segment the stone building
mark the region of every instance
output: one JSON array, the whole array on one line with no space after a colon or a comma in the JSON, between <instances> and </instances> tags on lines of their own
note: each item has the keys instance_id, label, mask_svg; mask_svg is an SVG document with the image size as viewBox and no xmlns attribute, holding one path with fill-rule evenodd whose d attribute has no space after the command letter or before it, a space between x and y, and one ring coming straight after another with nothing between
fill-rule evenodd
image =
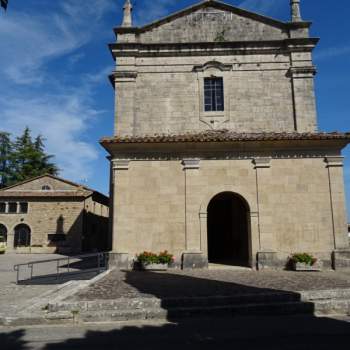
<instances>
[{"instance_id":1,"label":"stone building","mask_svg":"<svg viewBox=\"0 0 350 350\"><path fill-rule=\"evenodd\" d=\"M83 251L105 250L109 249L108 225L109 221L109 198L100 193L83 186L74 183L51 175L44 175L0 190L0 235L4 237L7 242L7 252L14 251L20 253L79 253Z\"/></svg>"},{"instance_id":2,"label":"stone building","mask_svg":"<svg viewBox=\"0 0 350 350\"><path fill-rule=\"evenodd\" d=\"M109 46L117 65L110 78L116 90L115 132L113 137L102 138L101 144L109 152L111 161L111 186L113 230L113 250L117 264L127 264L143 250L158 252L165 249L175 254L176 261L184 267L206 267L208 262L262 268L285 266L289 255L296 252L309 252L323 260L326 267L350 266L350 258L344 190L342 149L350 142L350 133L321 133L317 128L314 88L315 67L312 60L312 52L319 40L308 35L311 23L303 20L300 11L300 0L291 0L291 22L283 22L216 1L204 1L145 26L133 27L132 5L129 0L125 3L123 24L114 30L118 41Z\"/></svg>"}]
</instances>

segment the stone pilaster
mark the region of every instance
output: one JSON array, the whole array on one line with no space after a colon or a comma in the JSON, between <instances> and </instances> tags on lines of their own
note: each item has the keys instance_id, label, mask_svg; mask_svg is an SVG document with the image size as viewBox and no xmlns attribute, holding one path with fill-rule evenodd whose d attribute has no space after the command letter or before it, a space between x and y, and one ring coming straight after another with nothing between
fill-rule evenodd
<instances>
[{"instance_id":1,"label":"stone pilaster","mask_svg":"<svg viewBox=\"0 0 350 350\"><path fill-rule=\"evenodd\" d=\"M7 252L14 252L15 249L14 244L14 232L8 232L7 237L6 253Z\"/></svg>"},{"instance_id":2,"label":"stone pilaster","mask_svg":"<svg viewBox=\"0 0 350 350\"><path fill-rule=\"evenodd\" d=\"M254 167L256 171L257 202L258 212L259 240L259 251L261 252L274 250L274 238L273 225L272 221L273 213L270 211L271 205L269 202L269 193L271 189L271 158L257 158L253 160Z\"/></svg>"},{"instance_id":3,"label":"stone pilaster","mask_svg":"<svg viewBox=\"0 0 350 350\"><path fill-rule=\"evenodd\" d=\"M332 217L333 234L334 248L336 250L349 248L349 244L347 234L347 215L346 211L345 198L343 168L343 157L339 156L335 156L333 157L326 157L325 160L328 171L329 180L330 202Z\"/></svg>"},{"instance_id":4,"label":"stone pilaster","mask_svg":"<svg viewBox=\"0 0 350 350\"><path fill-rule=\"evenodd\" d=\"M117 71L113 73L113 75L115 88L116 92L115 129L115 135L123 136L128 135L133 135L135 127L135 95L137 72L131 71Z\"/></svg>"},{"instance_id":5,"label":"stone pilaster","mask_svg":"<svg viewBox=\"0 0 350 350\"><path fill-rule=\"evenodd\" d=\"M183 159L182 163L184 172L185 188L185 229L186 253L203 253L205 242L203 242L204 232L200 232L206 229L201 225L204 225L204 217L202 217L202 221L198 216L198 204L200 200L196 194L196 186L198 186L198 179L200 167L200 159Z\"/></svg>"},{"instance_id":6,"label":"stone pilaster","mask_svg":"<svg viewBox=\"0 0 350 350\"><path fill-rule=\"evenodd\" d=\"M293 99L294 119L294 125L295 131L302 132L313 132L317 131L316 108L314 88L314 77L316 73L316 68L313 66L299 66L299 62L295 60L292 65L296 65L290 68L289 75L291 79ZM290 54L293 60L294 55ZM313 64L310 60L308 63Z\"/></svg>"},{"instance_id":7,"label":"stone pilaster","mask_svg":"<svg viewBox=\"0 0 350 350\"><path fill-rule=\"evenodd\" d=\"M129 169L129 165L130 161L126 159L112 159L113 192L113 196L114 200L113 211L112 217L113 217L112 245L112 251L115 253L122 254L124 257L127 252L123 251L122 242L118 229L118 224L119 216L118 209L122 204L120 198L120 194L118 190L118 184L121 180L125 181L128 175L127 173Z\"/></svg>"}]
</instances>

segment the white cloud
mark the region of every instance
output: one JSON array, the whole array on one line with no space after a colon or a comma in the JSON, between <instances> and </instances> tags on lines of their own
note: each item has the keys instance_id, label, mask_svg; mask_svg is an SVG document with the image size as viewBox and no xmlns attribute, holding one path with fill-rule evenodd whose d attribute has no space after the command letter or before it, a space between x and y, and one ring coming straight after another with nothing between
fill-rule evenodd
<instances>
[{"instance_id":1,"label":"white cloud","mask_svg":"<svg viewBox=\"0 0 350 350\"><path fill-rule=\"evenodd\" d=\"M47 151L52 154L56 155L56 160L59 166L63 170L62 175L68 178L75 179L81 179L83 174L87 178L91 175L89 172L89 163L97 158L97 150L94 142L88 142L82 141L82 136L88 129L88 125L98 116L98 112L89 106L89 102L87 97L77 92L64 95L56 96L46 95L34 98L29 97L19 98L15 97L0 100L0 103L3 109L2 120L2 129L10 132L16 135L23 130L24 126L29 126L35 135L40 134L44 135L46 139Z\"/></svg>"},{"instance_id":2,"label":"white cloud","mask_svg":"<svg viewBox=\"0 0 350 350\"><path fill-rule=\"evenodd\" d=\"M86 136L103 111L96 109L93 94L98 85L107 79L106 75L114 68L111 60L111 66L95 73L74 75L74 79L69 78L67 70L84 56L83 50L77 50L92 40L97 33L101 37L112 30L108 27L102 17L115 7L114 0L66 0L58 2L43 15L38 12L28 13L11 11L0 19L0 40L1 44L0 65L0 78L2 91L0 96L1 124L0 129L8 131L15 135L21 133L25 126L30 126L34 136L41 134L46 138L47 151L56 156L56 162L62 171L61 175L70 179L79 181L92 175L92 165L99 155L97 141ZM57 74L53 68L48 69L48 65L54 59L63 59L67 54L67 67Z\"/></svg>"},{"instance_id":3,"label":"white cloud","mask_svg":"<svg viewBox=\"0 0 350 350\"><path fill-rule=\"evenodd\" d=\"M111 9L114 0L89 0L89 6L86 6L86 1L82 0L64 0L55 12L43 14L32 13L12 12L7 15L2 17L0 23L0 40L1 44L0 67L0 73L18 84L26 84L39 83L43 81L45 76L44 65L50 60L76 50L88 42L97 30L101 29L101 16Z\"/></svg>"},{"instance_id":4,"label":"white cloud","mask_svg":"<svg viewBox=\"0 0 350 350\"><path fill-rule=\"evenodd\" d=\"M350 54L350 44L342 46L327 48L328 49L319 50L315 52L314 57L317 60L325 60L339 56Z\"/></svg>"}]
</instances>

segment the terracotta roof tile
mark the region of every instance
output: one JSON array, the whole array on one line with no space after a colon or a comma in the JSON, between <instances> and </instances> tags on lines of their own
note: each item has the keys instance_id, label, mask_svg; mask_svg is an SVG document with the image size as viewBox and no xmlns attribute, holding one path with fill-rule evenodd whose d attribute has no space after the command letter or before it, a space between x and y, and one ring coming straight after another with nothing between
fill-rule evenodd
<instances>
[{"instance_id":1,"label":"terracotta roof tile","mask_svg":"<svg viewBox=\"0 0 350 350\"><path fill-rule=\"evenodd\" d=\"M133 136L128 136L118 137L120 136L102 138L100 142L102 145L114 143L120 144L137 143L164 143L203 142L226 142L249 141L268 141L291 140L348 140L350 143L350 133L330 132L332 133L270 133L239 133L227 130L219 130L211 131L213 130L199 133L188 133L175 135L173 134L162 134Z\"/></svg>"},{"instance_id":2,"label":"terracotta roof tile","mask_svg":"<svg viewBox=\"0 0 350 350\"><path fill-rule=\"evenodd\" d=\"M0 191L0 196L1 198L8 197L40 197L49 198L47 197L54 198L60 197L71 198L84 198L88 197L91 193L90 191L51 191L53 192L47 191L30 191L26 190L24 191Z\"/></svg>"}]
</instances>

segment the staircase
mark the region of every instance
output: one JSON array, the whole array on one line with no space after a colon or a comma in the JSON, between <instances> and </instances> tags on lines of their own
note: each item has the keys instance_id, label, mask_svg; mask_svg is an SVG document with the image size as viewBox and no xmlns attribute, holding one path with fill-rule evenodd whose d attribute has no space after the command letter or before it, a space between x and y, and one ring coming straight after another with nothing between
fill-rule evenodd
<instances>
[{"instance_id":1,"label":"staircase","mask_svg":"<svg viewBox=\"0 0 350 350\"><path fill-rule=\"evenodd\" d=\"M186 298L170 298L161 300L156 298L122 298L114 300L71 302L64 302L48 305L47 312L44 317L48 321L63 319L78 322L102 322L148 320L162 320L173 321L189 317L234 316L283 315L315 315L319 316L336 315L350 315L350 289L339 289L341 290L317 291L295 293L281 292L263 294L228 296L222 296Z\"/></svg>"}]
</instances>

